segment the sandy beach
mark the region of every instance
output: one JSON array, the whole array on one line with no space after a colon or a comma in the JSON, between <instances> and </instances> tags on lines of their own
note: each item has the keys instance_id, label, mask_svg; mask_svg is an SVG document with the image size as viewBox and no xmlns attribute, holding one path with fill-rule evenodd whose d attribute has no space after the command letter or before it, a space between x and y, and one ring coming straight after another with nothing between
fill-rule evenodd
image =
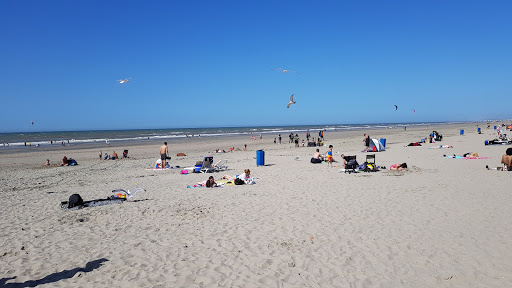
<instances>
[{"instance_id":1,"label":"sandy beach","mask_svg":"<svg viewBox=\"0 0 512 288\"><path fill-rule=\"evenodd\" d=\"M325 153L328 145L334 145L334 167L310 163L315 147L294 147L283 134L283 145L274 144L274 135L265 135L263 140L251 140L250 136L197 138L168 141L171 166L190 167L206 156L214 156L214 162L226 159L227 172L181 175L179 169L153 170L162 143L129 144L120 143L107 147L62 147L46 150L0 154L0 191L2 206L0 214L0 287L365 287L512 287L512 213L511 172L488 170L484 167L502 167L501 157L510 146L484 145L485 140L494 139L496 132L482 123L466 123L402 129L361 130L326 133L321 153ZM406 162L409 168L403 171L382 170L374 173L343 174L339 154L355 155L361 164L368 153L362 153L364 133L387 140L386 151L376 153L376 165L388 167L392 164ZM60 203L76 192L85 200L107 198L114 189L133 189L138 187L147 191L123 203L70 211L61 210ZM207 178L241 174L247 167L257 180L255 185L227 186L220 188L186 188ZM444 136L441 142L412 147L405 146L426 137L434 129ZM129 159L98 160L99 151L122 154L123 149L129 149ZM80 165L71 167L44 166L46 159L58 165L64 155L77 160ZM476 151L482 159L452 159L442 155L460 155ZM256 150L265 150L265 166L256 166ZM213 154L214 149L242 148L245 143L248 150ZM440 145L450 145L454 148L428 149ZM477 135L477 124L483 131ZM176 157L181 152L188 156Z\"/></svg>"}]
</instances>

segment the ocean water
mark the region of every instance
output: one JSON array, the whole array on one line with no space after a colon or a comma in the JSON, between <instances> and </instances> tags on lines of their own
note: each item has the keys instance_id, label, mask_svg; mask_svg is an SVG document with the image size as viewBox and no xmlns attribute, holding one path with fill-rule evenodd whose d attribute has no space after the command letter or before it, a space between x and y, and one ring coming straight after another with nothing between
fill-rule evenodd
<instances>
[{"instance_id":1,"label":"ocean water","mask_svg":"<svg viewBox=\"0 0 512 288\"><path fill-rule=\"evenodd\" d=\"M320 130L329 131L337 131L367 129L384 129L391 126L395 127L412 126L421 126L437 124L445 124L443 123L375 123L371 124L344 124L322 125L280 126L246 127L191 128L183 129L151 129L129 130L108 130L86 131L65 131L43 132L0 133L0 148L5 147L35 146L62 145L78 145L88 143L101 143L121 141L134 141L196 137L225 137L241 135L248 135L283 134L283 139L290 133L304 133L308 130L314 138Z\"/></svg>"}]
</instances>

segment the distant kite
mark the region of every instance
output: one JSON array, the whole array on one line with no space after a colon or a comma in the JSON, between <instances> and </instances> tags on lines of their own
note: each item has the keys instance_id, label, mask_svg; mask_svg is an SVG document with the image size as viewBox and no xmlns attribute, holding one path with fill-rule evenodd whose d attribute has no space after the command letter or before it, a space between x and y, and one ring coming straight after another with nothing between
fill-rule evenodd
<instances>
[{"instance_id":1,"label":"distant kite","mask_svg":"<svg viewBox=\"0 0 512 288\"><path fill-rule=\"evenodd\" d=\"M413 113L417 112L415 110L415 109L412 109Z\"/></svg>"},{"instance_id":2,"label":"distant kite","mask_svg":"<svg viewBox=\"0 0 512 288\"><path fill-rule=\"evenodd\" d=\"M34 125L34 121L30 121L32 125Z\"/></svg>"},{"instance_id":3,"label":"distant kite","mask_svg":"<svg viewBox=\"0 0 512 288\"><path fill-rule=\"evenodd\" d=\"M294 95L293 93L290 97L290 101L287 106L288 109L290 106L290 105L295 104L297 103L293 100Z\"/></svg>"},{"instance_id":4,"label":"distant kite","mask_svg":"<svg viewBox=\"0 0 512 288\"><path fill-rule=\"evenodd\" d=\"M392 105L395 107L395 112L398 108L398 106L396 105Z\"/></svg>"},{"instance_id":5,"label":"distant kite","mask_svg":"<svg viewBox=\"0 0 512 288\"><path fill-rule=\"evenodd\" d=\"M282 70L283 73L291 72L295 72L298 73L296 71L292 70L288 70L281 68L275 68L270 70Z\"/></svg>"},{"instance_id":6,"label":"distant kite","mask_svg":"<svg viewBox=\"0 0 512 288\"><path fill-rule=\"evenodd\" d=\"M125 79L117 80L116 82L120 83L118 84L123 84L131 81L129 80L133 78L127 78Z\"/></svg>"}]
</instances>

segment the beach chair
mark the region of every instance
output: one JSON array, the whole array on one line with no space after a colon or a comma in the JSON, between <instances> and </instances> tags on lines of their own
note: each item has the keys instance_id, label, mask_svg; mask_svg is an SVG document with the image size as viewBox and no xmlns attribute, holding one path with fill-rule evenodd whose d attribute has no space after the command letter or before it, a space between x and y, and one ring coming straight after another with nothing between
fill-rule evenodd
<instances>
[{"instance_id":1,"label":"beach chair","mask_svg":"<svg viewBox=\"0 0 512 288\"><path fill-rule=\"evenodd\" d=\"M345 173L347 173L348 171L349 174L355 172L353 173L357 172L355 170L357 167L357 162L355 161L349 161L352 160L356 160L356 156L355 155L353 156L345 156L345 162L346 160L345 169ZM355 163L350 163L350 162L354 162Z\"/></svg>"},{"instance_id":2,"label":"beach chair","mask_svg":"<svg viewBox=\"0 0 512 288\"><path fill-rule=\"evenodd\" d=\"M376 167L375 154L369 154L371 155L366 155L366 159L364 167L365 167L365 172L369 172L376 171Z\"/></svg>"},{"instance_id":3,"label":"beach chair","mask_svg":"<svg viewBox=\"0 0 512 288\"><path fill-rule=\"evenodd\" d=\"M123 158L128 158L128 149L124 150L123 154Z\"/></svg>"},{"instance_id":4,"label":"beach chair","mask_svg":"<svg viewBox=\"0 0 512 288\"><path fill-rule=\"evenodd\" d=\"M215 170L212 166L213 160L213 156L207 156L209 157L204 157L204 159L201 167L199 170L199 172L203 173L207 173L214 172Z\"/></svg>"},{"instance_id":5,"label":"beach chair","mask_svg":"<svg viewBox=\"0 0 512 288\"><path fill-rule=\"evenodd\" d=\"M219 160L218 162L212 165L212 169L213 168L215 172L224 171L228 169L229 168L225 165L222 164L228 162L225 160Z\"/></svg>"}]
</instances>

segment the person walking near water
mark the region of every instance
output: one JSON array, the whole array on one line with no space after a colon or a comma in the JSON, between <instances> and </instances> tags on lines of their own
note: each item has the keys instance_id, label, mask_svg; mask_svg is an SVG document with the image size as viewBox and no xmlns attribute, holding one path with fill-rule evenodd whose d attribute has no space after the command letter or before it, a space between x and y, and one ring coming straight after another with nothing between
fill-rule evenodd
<instances>
[{"instance_id":1,"label":"person walking near water","mask_svg":"<svg viewBox=\"0 0 512 288\"><path fill-rule=\"evenodd\" d=\"M160 152L162 165L162 169L165 169L166 165L166 161L168 156L168 151L167 142L164 142L164 146L163 144L160 148Z\"/></svg>"}]
</instances>

